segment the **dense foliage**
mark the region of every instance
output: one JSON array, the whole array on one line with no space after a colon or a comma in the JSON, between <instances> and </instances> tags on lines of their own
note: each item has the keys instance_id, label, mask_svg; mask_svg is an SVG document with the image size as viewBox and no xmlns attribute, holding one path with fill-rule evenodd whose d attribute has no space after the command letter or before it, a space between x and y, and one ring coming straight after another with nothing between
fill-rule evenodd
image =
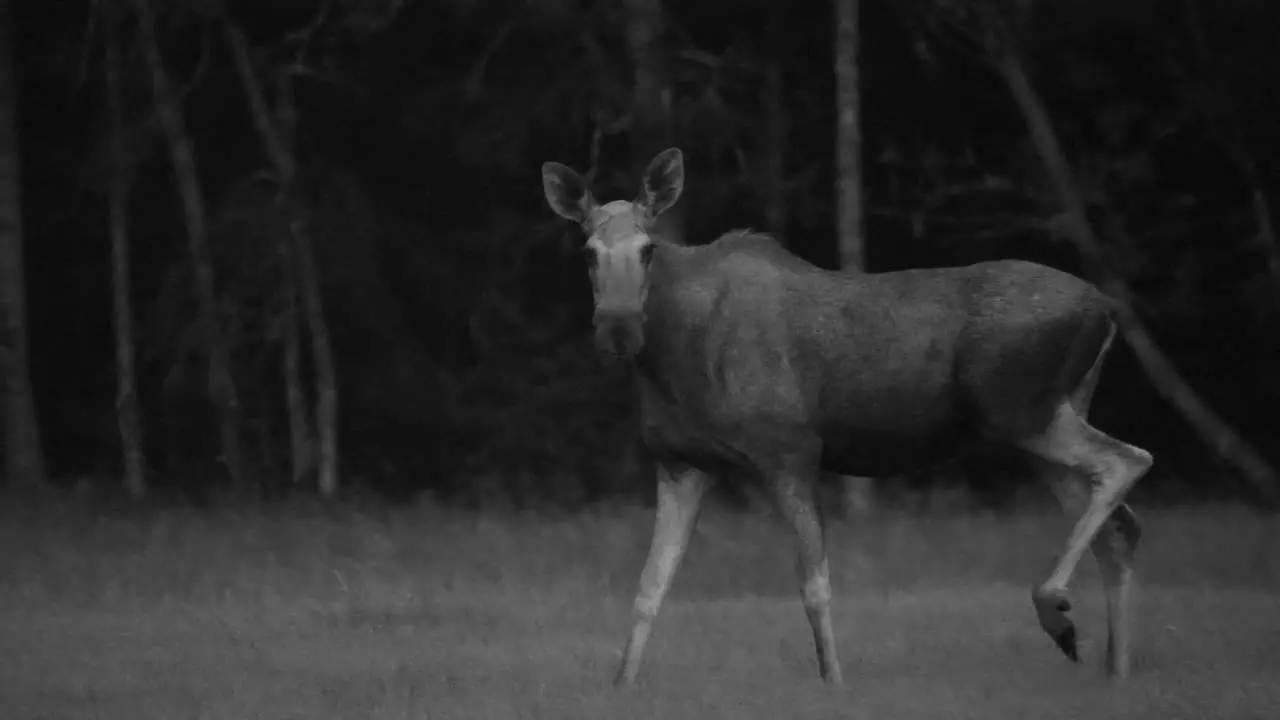
<instances>
[{"instance_id":1,"label":"dense foliage","mask_svg":"<svg viewBox=\"0 0 1280 720\"><path fill-rule=\"evenodd\" d=\"M537 168L547 159L596 170L596 195L609 198L635 193L635 154L620 123L633 96L624 3L575 0L337 2L315 31L300 84L298 149L341 381L341 432L346 483L402 496L423 491L466 502L575 505L648 492L650 476L634 443L627 369L600 362L589 344L590 295L575 232L544 206ZM1140 311L1194 387L1276 461L1268 408L1280 395L1280 267L1261 227L1279 177L1275 97L1280 81L1276 10L1247 0L1208 4L1078 0L1033 4L1018 34L1091 203L1111 262L1134 287ZM1057 211L1018 115L956 2L863 0L862 69L871 271L1016 256L1087 272L1056 229ZM90 3L29 3L21 19L22 127L35 382L52 467L63 475L115 472L116 446L103 159L106 137ZM786 119L786 241L793 250L823 265L834 266L832 145L834 109L830 7L797 3L777 14L763 0L735 3L695 0L665 4L661 46L671 94L670 138L685 150L690 175L682 208L685 238L701 243L736 225L763 227L769 145L763 79L771 65L780 71ZM165 56L180 83L210 211L223 320L230 334L253 466L269 485L287 461L272 298L280 273L272 239L288 224L260 176L264 164L248 110L211 13L203 4L161 3ZM203 392L180 211L136 53L127 55L129 141L134 163L133 234L145 430L156 483L186 490L209 487L216 473L216 438ZM1093 411L1101 426L1154 452L1158 462L1142 492L1233 493L1230 475L1152 391L1125 348L1114 353ZM324 2L231 3L231 14L264 58L281 57ZM1004 492L1018 474L1007 463L986 461L928 478L957 477Z\"/></svg>"}]
</instances>

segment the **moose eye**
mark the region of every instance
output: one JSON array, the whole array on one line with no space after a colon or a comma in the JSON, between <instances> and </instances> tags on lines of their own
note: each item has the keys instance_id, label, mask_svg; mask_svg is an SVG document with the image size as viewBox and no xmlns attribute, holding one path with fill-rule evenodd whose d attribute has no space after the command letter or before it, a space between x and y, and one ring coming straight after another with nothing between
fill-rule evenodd
<instances>
[{"instance_id":1,"label":"moose eye","mask_svg":"<svg viewBox=\"0 0 1280 720\"><path fill-rule=\"evenodd\" d=\"M582 248L582 252L584 260L589 267L594 268L597 262L596 254L594 249L588 246Z\"/></svg>"},{"instance_id":2,"label":"moose eye","mask_svg":"<svg viewBox=\"0 0 1280 720\"><path fill-rule=\"evenodd\" d=\"M651 260L656 246L651 243L645 245L641 250L641 258L643 263L647 265Z\"/></svg>"}]
</instances>

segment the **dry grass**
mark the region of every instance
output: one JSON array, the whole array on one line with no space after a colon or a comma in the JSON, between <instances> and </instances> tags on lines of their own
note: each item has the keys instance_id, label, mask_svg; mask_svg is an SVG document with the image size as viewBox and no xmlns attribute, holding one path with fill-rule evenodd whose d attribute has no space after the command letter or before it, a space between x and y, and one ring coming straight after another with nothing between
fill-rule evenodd
<instances>
[{"instance_id":1,"label":"dry grass","mask_svg":"<svg viewBox=\"0 0 1280 720\"><path fill-rule=\"evenodd\" d=\"M1132 681L1114 686L1100 673L1103 605L1091 560L1085 564L1074 591L1086 662L1074 667L1039 633L1027 591L1049 562L1068 525L1064 518L1031 512L1013 517L901 517L834 526L831 532L835 611L847 686L835 691L817 681L811 638L796 596L790 536L772 518L708 511L659 624L635 692L617 692L608 685L629 620L629 601L650 533L650 514L641 510L560 520L452 514L429 507L377 516L313 511L226 513L170 512L143 517L104 519L69 510L33 512L10 507L0 513L0 714L6 718L321 718L690 717L1041 718L1074 717L1228 718L1280 717L1280 547L1259 517L1229 507L1144 512L1147 533L1140 566L1138 652Z\"/></svg>"}]
</instances>

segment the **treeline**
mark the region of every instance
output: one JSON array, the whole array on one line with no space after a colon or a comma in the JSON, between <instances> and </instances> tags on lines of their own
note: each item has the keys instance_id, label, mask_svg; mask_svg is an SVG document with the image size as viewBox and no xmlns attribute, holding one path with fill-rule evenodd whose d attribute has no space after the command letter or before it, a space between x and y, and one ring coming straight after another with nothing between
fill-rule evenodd
<instances>
[{"instance_id":1,"label":"treeline","mask_svg":"<svg viewBox=\"0 0 1280 720\"><path fill-rule=\"evenodd\" d=\"M689 170L679 227L687 242L703 242L734 226L777 231L794 251L822 265L882 270L1010 257L1040 260L1120 288L1141 327L1207 414L1195 415L1126 345L1114 352L1093 407L1098 425L1157 454L1140 495L1258 497L1274 421L1254 410L1280 395L1280 260L1271 226L1277 110L1258 99L1278 90L1277 11L1243 0L1208 9L1191 0L1164 11L1137 0L1065 3L840 0L780 11L771 3L661 2L302 0L188 6L113 0L17 16L15 60L28 323L29 371L9 363L5 377L31 376L35 416L19 422L10 391L6 446L10 483L79 478L144 494L268 496L369 491L401 499L425 492L452 503L566 507L649 496L653 472L637 443L626 368L600 362L589 344L590 293L575 234L544 207L537 172L546 159L591 171L599 198L631 197L641 163L667 144L683 148ZM996 505L1025 485L1018 461L991 457L881 484L884 497L959 486ZM1022 72L1054 131L1079 208L1065 200L1009 72ZM858 173L856 195L837 194L838 173ZM835 32L839 4L852 6L857 23ZM837 126L838 109L853 101L857 126ZM854 138L859 162L835 162ZM14 429L39 426L36 439Z\"/></svg>"}]
</instances>

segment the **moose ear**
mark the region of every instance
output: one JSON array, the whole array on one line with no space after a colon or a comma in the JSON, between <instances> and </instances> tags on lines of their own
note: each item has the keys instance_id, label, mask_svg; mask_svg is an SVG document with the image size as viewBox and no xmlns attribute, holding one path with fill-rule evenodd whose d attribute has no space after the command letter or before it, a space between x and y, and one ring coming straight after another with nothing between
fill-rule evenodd
<instances>
[{"instance_id":1,"label":"moose ear","mask_svg":"<svg viewBox=\"0 0 1280 720\"><path fill-rule=\"evenodd\" d=\"M580 224L585 223L590 209L594 204L586 182L579 173L561 163L547 162L542 165L542 178L545 197L552 210L560 216Z\"/></svg>"},{"instance_id":2,"label":"moose ear","mask_svg":"<svg viewBox=\"0 0 1280 720\"><path fill-rule=\"evenodd\" d=\"M645 170L640 195L636 203L645 207L650 217L656 217L675 204L683 191L684 173L682 153L678 148L673 147L663 151L653 158Z\"/></svg>"}]
</instances>

